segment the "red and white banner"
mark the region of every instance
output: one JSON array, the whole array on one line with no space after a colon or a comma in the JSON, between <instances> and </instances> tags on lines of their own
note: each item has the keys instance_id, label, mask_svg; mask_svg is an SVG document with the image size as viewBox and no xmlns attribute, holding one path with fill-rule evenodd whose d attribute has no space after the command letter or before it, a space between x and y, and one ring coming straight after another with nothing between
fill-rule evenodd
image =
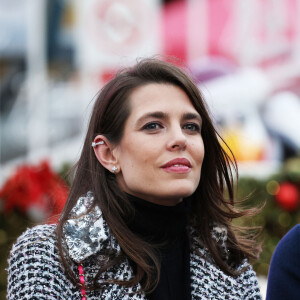
<instances>
[{"instance_id":1,"label":"red and white banner","mask_svg":"<svg viewBox=\"0 0 300 300\"><path fill-rule=\"evenodd\" d=\"M187 62L205 55L225 57L241 65L258 65L263 67L284 62L300 56L300 2L296 0L287 0L283 1L265 0L189 0L173 2L166 5L163 12L164 49L166 54L176 55Z\"/></svg>"},{"instance_id":2,"label":"red and white banner","mask_svg":"<svg viewBox=\"0 0 300 300\"><path fill-rule=\"evenodd\" d=\"M76 2L78 23L77 38L77 59L79 67L86 72L92 73L113 68L117 66L124 65L134 62L137 58L157 54L159 51L160 40L159 29L159 0L86 0Z\"/></svg>"}]
</instances>

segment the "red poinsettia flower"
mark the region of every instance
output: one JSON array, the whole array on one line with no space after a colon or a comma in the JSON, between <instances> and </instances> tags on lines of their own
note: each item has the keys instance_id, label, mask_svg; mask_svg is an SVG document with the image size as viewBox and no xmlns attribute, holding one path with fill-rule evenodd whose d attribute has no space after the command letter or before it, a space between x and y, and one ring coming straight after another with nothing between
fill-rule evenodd
<instances>
[{"instance_id":1,"label":"red poinsettia flower","mask_svg":"<svg viewBox=\"0 0 300 300\"><path fill-rule=\"evenodd\" d=\"M35 218L42 219L59 214L62 210L68 194L68 188L61 178L51 170L49 163L46 160L36 166L30 165L24 165L17 168L15 173L8 179L0 190L0 198L3 202L3 211L6 213L16 209L23 213L33 214L38 214L38 216L32 216Z\"/></svg>"}]
</instances>

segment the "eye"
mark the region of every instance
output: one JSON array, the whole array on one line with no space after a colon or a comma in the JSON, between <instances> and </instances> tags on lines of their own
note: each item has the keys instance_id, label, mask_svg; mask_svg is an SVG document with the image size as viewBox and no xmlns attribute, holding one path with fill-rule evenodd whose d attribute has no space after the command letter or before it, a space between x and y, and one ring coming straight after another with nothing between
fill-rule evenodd
<instances>
[{"instance_id":1,"label":"eye","mask_svg":"<svg viewBox=\"0 0 300 300\"><path fill-rule=\"evenodd\" d=\"M197 124L195 123L187 123L189 124L185 124L183 127L183 129L194 132L199 132L201 131L201 127Z\"/></svg>"},{"instance_id":2,"label":"eye","mask_svg":"<svg viewBox=\"0 0 300 300\"><path fill-rule=\"evenodd\" d=\"M142 127L142 130L154 131L159 129L163 127L162 126L160 123L155 122L151 122L146 124Z\"/></svg>"}]
</instances>

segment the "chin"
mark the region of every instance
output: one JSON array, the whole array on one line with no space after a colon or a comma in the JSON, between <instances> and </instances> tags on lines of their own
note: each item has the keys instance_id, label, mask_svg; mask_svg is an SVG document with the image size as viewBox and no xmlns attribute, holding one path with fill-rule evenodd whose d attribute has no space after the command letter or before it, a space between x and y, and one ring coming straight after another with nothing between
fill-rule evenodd
<instances>
[{"instance_id":1,"label":"chin","mask_svg":"<svg viewBox=\"0 0 300 300\"><path fill-rule=\"evenodd\" d=\"M192 186L180 185L176 185L176 187L172 189L173 188L168 189L169 192L172 191L172 195L171 193L170 196L172 198L185 198L191 196L195 191L197 187Z\"/></svg>"}]
</instances>

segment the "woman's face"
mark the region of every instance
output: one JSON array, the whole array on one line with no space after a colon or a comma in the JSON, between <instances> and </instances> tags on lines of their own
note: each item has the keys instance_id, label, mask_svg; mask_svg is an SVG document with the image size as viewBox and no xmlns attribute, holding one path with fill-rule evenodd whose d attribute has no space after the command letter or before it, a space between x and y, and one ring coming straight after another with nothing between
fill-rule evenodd
<instances>
[{"instance_id":1,"label":"woman's face","mask_svg":"<svg viewBox=\"0 0 300 300\"><path fill-rule=\"evenodd\" d=\"M199 183L202 163L204 156L204 147L201 132L202 119L183 90L176 86L168 84L148 84L135 89L128 100L131 112L125 124L124 134L120 143L114 150L120 169L117 179L123 191L151 202L164 205L174 205L186 197L194 193Z\"/></svg>"}]
</instances>

